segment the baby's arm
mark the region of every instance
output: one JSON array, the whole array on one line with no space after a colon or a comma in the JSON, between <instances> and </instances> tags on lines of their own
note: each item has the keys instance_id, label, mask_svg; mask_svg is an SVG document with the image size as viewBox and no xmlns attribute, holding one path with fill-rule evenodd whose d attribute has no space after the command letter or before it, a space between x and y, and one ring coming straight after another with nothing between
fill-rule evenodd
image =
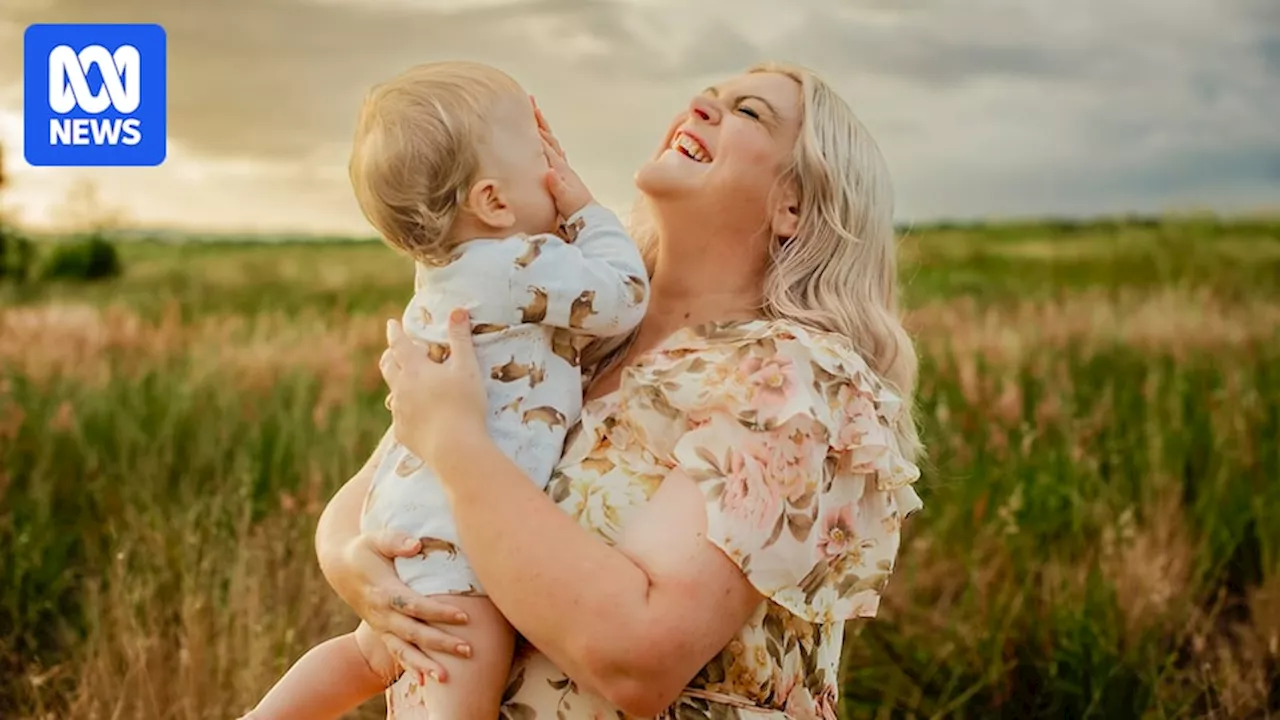
<instances>
[{"instance_id":1,"label":"baby's arm","mask_svg":"<svg viewBox=\"0 0 1280 720\"><path fill-rule=\"evenodd\" d=\"M383 691L395 678L400 670L386 647L362 622L356 631L329 640L308 651L242 720L264 720L298 718L337 718Z\"/></svg>"},{"instance_id":2,"label":"baby's arm","mask_svg":"<svg viewBox=\"0 0 1280 720\"><path fill-rule=\"evenodd\" d=\"M647 308L649 290L648 275L638 249L615 214L599 204L592 202L571 215L566 223L568 242L555 235L539 235L526 239L527 248L519 260L511 285L514 303L521 308L524 321L566 328L582 334L606 336L628 332L640 322Z\"/></svg>"},{"instance_id":3,"label":"baby's arm","mask_svg":"<svg viewBox=\"0 0 1280 720\"><path fill-rule=\"evenodd\" d=\"M649 296L648 273L638 249L615 214L598 204L579 176L572 170L544 118L535 103L534 109L548 165L547 184L558 211L565 219L566 236L540 235L528 239L526 249L516 261L517 271L511 282L512 299L521 310L523 322L541 323L585 335L608 336L628 333L640 323L647 308Z\"/></svg>"}]
</instances>

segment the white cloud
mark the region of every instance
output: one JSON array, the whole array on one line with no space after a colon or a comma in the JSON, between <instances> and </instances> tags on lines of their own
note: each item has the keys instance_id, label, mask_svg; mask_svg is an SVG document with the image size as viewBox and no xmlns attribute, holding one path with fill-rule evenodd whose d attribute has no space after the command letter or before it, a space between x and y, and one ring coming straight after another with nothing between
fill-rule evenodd
<instances>
[{"instance_id":1,"label":"white cloud","mask_svg":"<svg viewBox=\"0 0 1280 720\"><path fill-rule=\"evenodd\" d=\"M1232 210L1280 196L1280 77L1261 51L1269 34L1280 35L1280 26L1257 23L1248 2L1201 3L1197 0L1137 0L1125 3L974 0L968 3L882 8L876 22L864 23L856 9L843 12L847 23L810 28L785 46L802 57L813 57L849 99L880 140L893 166L904 213L909 216L1148 211L1202 203ZM850 52L842 58L832 51L837 37L845 37Z\"/></svg>"},{"instance_id":2,"label":"white cloud","mask_svg":"<svg viewBox=\"0 0 1280 720\"><path fill-rule=\"evenodd\" d=\"M171 32L170 159L161 169L93 171L138 220L367 231L347 188L345 165L355 105L367 84L421 60L466 56L508 68L540 99L581 175L608 205L629 205L632 171L651 151L665 125L698 89L761 59L790 60L816 68L847 98L878 139L893 169L902 217L1156 210L1190 204L1232 209L1280 199L1280 10L1273 0L1079 0L971 0L967 3L807 0L476 0L222 0L217 4L177 0L113 0L133 12L162 18ZM40 171L17 167L14 193L33 209L74 175L69 170ZM100 10L89 0L24 0L21 19L87 19ZM0 92L0 108L16 112L20 98L13 88ZM15 4L0 10L0 36L20 38L2 24ZM0 61L0 83L18 78ZM242 19L251 12L256 33L245 33ZM0 39L0 55L19 57Z\"/></svg>"},{"instance_id":3,"label":"white cloud","mask_svg":"<svg viewBox=\"0 0 1280 720\"><path fill-rule=\"evenodd\" d=\"M704 2L692 3L679 0L651 0L640 2L619 1L621 21L646 50L661 54L665 61L678 61L688 55L708 50L713 52L727 40L742 39L755 46L765 46L803 27L814 5L813 1L793 2L783 10L777 0L735 0L732 5L722 2Z\"/></svg>"},{"instance_id":4,"label":"white cloud","mask_svg":"<svg viewBox=\"0 0 1280 720\"><path fill-rule=\"evenodd\" d=\"M361 9L385 9L405 10L429 13L450 14L468 12L483 9L494 9L522 5L530 0L303 0L303 2L316 5L345 6Z\"/></svg>"},{"instance_id":5,"label":"white cloud","mask_svg":"<svg viewBox=\"0 0 1280 720\"><path fill-rule=\"evenodd\" d=\"M554 38L554 42L547 42L540 45L539 52L570 62L583 61L588 62L607 57L611 50L610 40L594 32L577 18L558 14L535 14L525 17L513 18L506 24L509 29L517 31L521 34L533 37Z\"/></svg>"},{"instance_id":6,"label":"white cloud","mask_svg":"<svg viewBox=\"0 0 1280 720\"><path fill-rule=\"evenodd\" d=\"M66 168L29 166L21 157L23 132L21 111L0 108L0 142L9 150L5 158L11 183L6 189L6 211L14 213L20 222L38 227L57 228L65 224L59 212L68 194L79 182L94 182L103 207L122 212L127 222L149 227L208 227L232 230L370 233L346 189L346 167L316 162L290 162L266 161L249 157L207 157L169 139L167 161L155 168Z\"/></svg>"}]
</instances>

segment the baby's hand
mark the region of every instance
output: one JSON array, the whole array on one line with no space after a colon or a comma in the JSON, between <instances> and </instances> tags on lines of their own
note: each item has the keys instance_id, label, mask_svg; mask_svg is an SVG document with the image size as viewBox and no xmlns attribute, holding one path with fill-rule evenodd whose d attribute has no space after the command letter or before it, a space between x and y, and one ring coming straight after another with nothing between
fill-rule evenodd
<instances>
[{"instance_id":1,"label":"baby's hand","mask_svg":"<svg viewBox=\"0 0 1280 720\"><path fill-rule=\"evenodd\" d=\"M566 220L594 201L592 194L566 160L543 134L543 147L549 166L547 181L548 188L554 200L558 213Z\"/></svg>"},{"instance_id":2,"label":"baby's hand","mask_svg":"<svg viewBox=\"0 0 1280 720\"><path fill-rule=\"evenodd\" d=\"M549 167L547 183L556 205L558 213L566 220L594 200L589 190L568 164L564 151L560 146L535 100L531 97L538 129L541 136L544 151Z\"/></svg>"}]
</instances>

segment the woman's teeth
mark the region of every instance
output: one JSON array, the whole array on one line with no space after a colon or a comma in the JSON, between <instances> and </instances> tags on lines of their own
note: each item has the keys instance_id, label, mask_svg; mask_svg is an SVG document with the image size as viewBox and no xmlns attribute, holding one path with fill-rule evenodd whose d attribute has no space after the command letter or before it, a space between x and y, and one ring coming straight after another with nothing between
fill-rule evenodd
<instances>
[{"instance_id":1,"label":"woman's teeth","mask_svg":"<svg viewBox=\"0 0 1280 720\"><path fill-rule=\"evenodd\" d=\"M700 146L698 142L687 135L680 133L673 140L671 147L700 163L706 163L710 162L711 158Z\"/></svg>"}]
</instances>

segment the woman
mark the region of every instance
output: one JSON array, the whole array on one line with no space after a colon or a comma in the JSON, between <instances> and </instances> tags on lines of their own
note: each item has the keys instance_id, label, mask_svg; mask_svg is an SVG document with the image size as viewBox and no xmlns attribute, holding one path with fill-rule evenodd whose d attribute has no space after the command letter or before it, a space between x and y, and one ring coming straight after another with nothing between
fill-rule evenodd
<instances>
[{"instance_id":1,"label":"woman","mask_svg":"<svg viewBox=\"0 0 1280 720\"><path fill-rule=\"evenodd\" d=\"M764 65L697 95L671 126L658 154L635 177L653 230L640 236L653 275L650 309L638 332L620 347L599 349L583 413L545 496L534 489L485 435L484 404L464 313L451 320L452 357L436 365L392 323L382 369L392 392L395 436L435 469L450 496L462 543L491 599L530 643L514 664L503 715L513 718L577 718L614 716L835 718L844 619L873 616L897 554L901 518L921 507L915 492L917 440L909 408L916 370L915 354L897 316L891 189L879 150L845 103L808 70ZM327 507L316 536L321 565L337 592L384 637L406 666L447 680L432 653L467 654L446 632L457 611L407 590L395 577L388 558L418 550L410 538L358 536L359 503L380 450ZM409 671L388 692L391 717L409 717L420 675Z\"/></svg>"}]
</instances>

